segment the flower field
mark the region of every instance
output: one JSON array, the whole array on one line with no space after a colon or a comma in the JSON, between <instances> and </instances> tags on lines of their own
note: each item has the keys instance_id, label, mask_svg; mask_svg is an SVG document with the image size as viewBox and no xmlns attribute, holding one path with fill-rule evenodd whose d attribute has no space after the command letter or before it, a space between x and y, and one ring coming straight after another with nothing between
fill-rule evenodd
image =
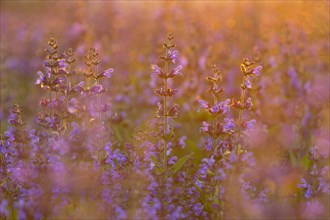
<instances>
[{"instance_id":1,"label":"flower field","mask_svg":"<svg viewBox=\"0 0 330 220\"><path fill-rule=\"evenodd\" d=\"M1 1L0 16L1 83L0 180L0 219L249 219L330 219L330 206L329 158L330 142L330 83L329 79L330 17L330 5L328 1Z\"/></svg>"}]
</instances>

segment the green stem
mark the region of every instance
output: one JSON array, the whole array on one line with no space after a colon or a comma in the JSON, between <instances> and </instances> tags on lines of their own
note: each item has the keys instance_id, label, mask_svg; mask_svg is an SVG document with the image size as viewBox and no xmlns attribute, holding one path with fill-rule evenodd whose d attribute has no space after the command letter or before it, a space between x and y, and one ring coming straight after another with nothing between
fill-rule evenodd
<instances>
[{"instance_id":1,"label":"green stem","mask_svg":"<svg viewBox=\"0 0 330 220\"><path fill-rule=\"evenodd\" d=\"M243 110L245 99L245 88L241 88L241 95L240 99L241 107L243 108L240 108L239 113L239 123L237 137L237 142L238 140L236 151L236 156L240 155L239 154L240 148L241 147L240 142L242 126L243 115L244 109ZM246 78L244 75L243 80L243 84L242 84L243 86Z\"/></svg>"},{"instance_id":2,"label":"green stem","mask_svg":"<svg viewBox=\"0 0 330 220\"><path fill-rule=\"evenodd\" d=\"M70 92L71 89L71 81L70 76L72 73L72 64L69 64L69 75L67 77L67 85Z\"/></svg>"},{"instance_id":3,"label":"green stem","mask_svg":"<svg viewBox=\"0 0 330 220\"><path fill-rule=\"evenodd\" d=\"M99 114L98 115L98 124L100 129L101 129L102 121L101 104L101 96L98 92L97 97L97 109ZM103 153L102 149L103 143L102 138L99 139L99 143L98 156L99 160L102 160L103 158ZM98 74L98 66L95 66L96 77ZM96 84L98 85L100 82L98 78L96 78Z\"/></svg>"},{"instance_id":4,"label":"green stem","mask_svg":"<svg viewBox=\"0 0 330 220\"><path fill-rule=\"evenodd\" d=\"M10 215L10 219L14 219L16 218L15 214L14 205L14 201L11 191L10 193L9 203Z\"/></svg>"},{"instance_id":5,"label":"green stem","mask_svg":"<svg viewBox=\"0 0 330 220\"><path fill-rule=\"evenodd\" d=\"M217 127L218 115L215 115L213 119L213 138L212 136L213 140L213 148L215 151L216 147L216 143L217 139L216 131ZM218 99L216 95L216 94L213 93L213 105L216 105L218 103ZM215 71L214 74L214 78L218 77L217 76ZM213 84L214 89L216 89L216 83Z\"/></svg>"},{"instance_id":6,"label":"green stem","mask_svg":"<svg viewBox=\"0 0 330 220\"><path fill-rule=\"evenodd\" d=\"M166 133L168 125L167 108L167 96L165 96L163 97L164 115L164 129L163 127L164 133L164 150L163 154L164 158L164 169L166 180L167 178L167 135ZM168 84L167 79L165 76L164 81L164 88L166 92L168 88ZM167 76L168 70L168 62L169 61L165 60L165 73ZM167 57L168 50L166 48L166 52L165 57Z\"/></svg>"},{"instance_id":7,"label":"green stem","mask_svg":"<svg viewBox=\"0 0 330 220\"><path fill-rule=\"evenodd\" d=\"M215 115L213 118L213 132L212 136L213 140L213 149L216 150L217 142L217 135L216 130L217 132L218 115ZM220 185L216 184L218 183L216 181L213 185L213 189L214 195L219 195L220 189ZM213 105L215 105L218 103L218 99L217 95L213 93ZM220 219L223 219L223 212L224 211L220 210ZM214 78L218 77L217 76L216 72L214 72ZM214 89L216 89L216 83L214 83L213 86ZM218 212L216 212L215 214L216 216L214 217L218 218ZM216 196L216 199L218 199L218 196ZM216 165L219 166L219 164ZM221 203L221 201L218 202Z\"/></svg>"}]
</instances>

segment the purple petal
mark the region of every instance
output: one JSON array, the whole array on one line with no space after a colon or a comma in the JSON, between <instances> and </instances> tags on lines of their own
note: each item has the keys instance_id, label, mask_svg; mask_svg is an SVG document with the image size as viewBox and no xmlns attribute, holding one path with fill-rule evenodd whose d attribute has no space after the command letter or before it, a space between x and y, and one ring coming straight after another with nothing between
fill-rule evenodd
<instances>
[{"instance_id":1,"label":"purple petal","mask_svg":"<svg viewBox=\"0 0 330 220\"><path fill-rule=\"evenodd\" d=\"M103 86L98 84L98 85L93 86L90 90L90 93L95 94L93 95L101 93L103 90Z\"/></svg>"},{"instance_id":2,"label":"purple petal","mask_svg":"<svg viewBox=\"0 0 330 220\"><path fill-rule=\"evenodd\" d=\"M255 126L256 121L257 120L253 119L251 120L247 122L246 121L246 126L247 130L253 130L254 128L254 124Z\"/></svg>"},{"instance_id":3,"label":"purple petal","mask_svg":"<svg viewBox=\"0 0 330 220\"><path fill-rule=\"evenodd\" d=\"M181 75L183 74L179 71L181 71L183 67L180 65L176 67L173 71L174 71L174 75Z\"/></svg>"},{"instance_id":4,"label":"purple petal","mask_svg":"<svg viewBox=\"0 0 330 220\"><path fill-rule=\"evenodd\" d=\"M203 100L199 100L200 107L199 107L197 111L199 112L201 108L207 109L209 106L208 102L207 102Z\"/></svg>"},{"instance_id":5,"label":"purple petal","mask_svg":"<svg viewBox=\"0 0 330 220\"><path fill-rule=\"evenodd\" d=\"M80 83L75 86L74 85L74 90L78 92L82 92L84 90L83 86L84 88L85 83L86 82L82 81Z\"/></svg>"},{"instance_id":6,"label":"purple petal","mask_svg":"<svg viewBox=\"0 0 330 220\"><path fill-rule=\"evenodd\" d=\"M258 66L254 68L252 73L257 76L260 76L261 74L262 66Z\"/></svg>"},{"instance_id":7,"label":"purple petal","mask_svg":"<svg viewBox=\"0 0 330 220\"><path fill-rule=\"evenodd\" d=\"M244 86L249 89L253 88L252 87L252 84L249 78L250 77L247 77L244 82Z\"/></svg>"},{"instance_id":8,"label":"purple petal","mask_svg":"<svg viewBox=\"0 0 330 220\"><path fill-rule=\"evenodd\" d=\"M108 69L103 72L103 76L108 77L106 78L111 78L112 74L110 74L114 71L113 68L110 68Z\"/></svg>"}]
</instances>

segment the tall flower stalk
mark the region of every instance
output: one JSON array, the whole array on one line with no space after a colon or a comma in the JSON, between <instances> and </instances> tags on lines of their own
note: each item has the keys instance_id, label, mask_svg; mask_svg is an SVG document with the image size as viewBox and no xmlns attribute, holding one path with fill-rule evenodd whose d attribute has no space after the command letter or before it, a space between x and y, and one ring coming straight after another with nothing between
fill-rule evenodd
<instances>
[{"instance_id":1,"label":"tall flower stalk","mask_svg":"<svg viewBox=\"0 0 330 220\"><path fill-rule=\"evenodd\" d=\"M237 139L236 151L236 155L237 157L241 150L241 133L244 128L247 124L243 121L243 118L244 110L251 110L252 107L251 98L246 99L246 92L248 89L252 89L251 76L253 75L260 76L261 74L262 66L258 66L253 68L254 62L249 62L248 58L244 58L242 64L240 65L240 69L243 75L243 80L241 86L240 85L241 91L240 100L238 101L233 100L233 106L239 110L238 124Z\"/></svg>"},{"instance_id":2,"label":"tall flower stalk","mask_svg":"<svg viewBox=\"0 0 330 220\"><path fill-rule=\"evenodd\" d=\"M40 85L41 89L46 89L48 92L48 99L43 99L41 102L41 106L47 110L42 113L40 113L38 117L38 121L42 126L46 128L50 131L56 132L59 134L64 130L63 125L63 118L65 118L65 112L61 112L63 105L63 97L57 97L58 92L62 92L61 91L64 85L65 79L62 75L67 75L67 69L66 71L67 64L65 61L63 54L59 54L58 50L58 46L57 42L55 38L50 38L48 42L49 47L45 50L46 54L46 58L44 62L45 72L38 71L39 78L35 82L35 84Z\"/></svg>"},{"instance_id":3,"label":"tall flower stalk","mask_svg":"<svg viewBox=\"0 0 330 220\"><path fill-rule=\"evenodd\" d=\"M165 175L167 175L167 137L166 139L168 124L167 105L167 97L165 94L163 97L163 103L164 109L163 113L164 125L163 133L164 139L164 148L163 152L164 164ZM168 71L168 64L169 60L167 58L169 49L174 46L171 41L172 41L173 37L171 34L169 34L167 40L167 44L166 42L163 46L166 48L165 53L164 61L165 63L164 65L165 67L164 71L166 75ZM165 76L163 80L164 91L167 91L168 89L168 82L166 81L169 79Z\"/></svg>"},{"instance_id":4,"label":"tall flower stalk","mask_svg":"<svg viewBox=\"0 0 330 220\"><path fill-rule=\"evenodd\" d=\"M218 207L219 211L212 214L212 218L219 219L224 219L224 205L222 180L224 180L226 174L224 172L221 161L224 157L231 149L225 140L231 136L232 128L226 123L221 123L219 119L221 115L225 115L230 109L230 99L220 102L219 99L224 90L221 86L222 82L222 76L219 68L215 64L213 67L213 76L209 76L206 78L210 85L208 89L208 93L213 96L213 102L211 103L204 100L199 100L200 106L198 110L205 109L211 115L212 119L211 123L203 121L203 125L200 129L200 132L206 133L205 151L209 152L207 157L202 160L197 176L198 183L202 183L207 190L206 191L211 195L205 205L208 206L209 202L213 206ZM207 171L212 174L210 178L207 175Z\"/></svg>"},{"instance_id":5,"label":"tall flower stalk","mask_svg":"<svg viewBox=\"0 0 330 220\"><path fill-rule=\"evenodd\" d=\"M170 32L167 37L167 41L162 45L165 50L165 55L160 57L164 62L164 69L163 69L156 65L150 65L153 72L153 75L157 75L162 81L162 85L160 89L156 89L155 92L159 97L162 97L162 103L159 102L157 103L158 107L157 116L163 119L163 123L161 129L162 133L163 147L163 169L166 179L168 175L168 142L171 135L171 130L169 126L169 118L177 117L178 111L178 106L179 105L175 104L168 108L168 98L171 97L180 91L177 89L173 89L169 88L168 81L169 79L173 78L178 75L181 75L182 66L180 65L176 67L171 70L169 68L171 62L175 64L178 60L178 54L179 54L177 50L174 51L171 49L177 47L173 42L174 37Z\"/></svg>"},{"instance_id":6,"label":"tall flower stalk","mask_svg":"<svg viewBox=\"0 0 330 220\"><path fill-rule=\"evenodd\" d=\"M98 66L100 62L96 48L90 48L87 55L85 57L85 64L87 65L87 69L85 73L85 77L86 83L84 81L81 85L85 86L85 88L80 87L82 95L87 96L92 95L96 95L97 99L97 104L96 109L98 120L98 126L100 133L98 137L97 157L100 162L105 158L105 154L102 149L103 149L103 139L102 134L104 126L102 122L102 112L107 112L110 108L110 104L106 103L103 106L101 103L101 93L105 92L104 88L100 81L104 77L111 78L113 70L112 67L106 70L99 73ZM89 83L90 79L94 81L94 83Z\"/></svg>"},{"instance_id":7,"label":"tall flower stalk","mask_svg":"<svg viewBox=\"0 0 330 220\"><path fill-rule=\"evenodd\" d=\"M182 216L179 218L184 218L184 216L182 197L178 198L176 191L178 190L182 190L183 184L176 181L180 174L178 173L193 154L189 154L180 158L171 154L171 153L176 145L175 140L174 128L172 125L173 119L177 117L179 112L179 104L170 104L169 98L175 95L179 92L179 89L171 89L171 79L181 74L182 65L171 67L172 63L177 63L178 59L178 51L172 49L176 46L173 42L174 38L172 34L168 34L167 41L162 45L165 50L165 55L160 57L164 61L163 68L155 64L151 65L152 75L158 77L161 81L161 87L155 90L155 94L161 98L157 103L157 122L160 130L156 134L157 140L156 144L152 145L152 150L145 155L145 156L149 162L146 174L149 178L150 182L148 188L148 193L143 201L143 206L145 211L149 217L155 219L162 218L171 219L175 216ZM174 201L181 201L181 204Z\"/></svg>"}]
</instances>

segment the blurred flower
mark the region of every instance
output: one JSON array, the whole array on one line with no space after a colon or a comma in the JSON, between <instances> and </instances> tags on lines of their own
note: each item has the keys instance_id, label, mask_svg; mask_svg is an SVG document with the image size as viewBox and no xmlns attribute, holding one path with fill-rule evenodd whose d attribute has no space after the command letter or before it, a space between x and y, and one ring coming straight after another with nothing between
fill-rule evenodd
<instances>
[{"instance_id":1,"label":"blurred flower","mask_svg":"<svg viewBox=\"0 0 330 220\"><path fill-rule=\"evenodd\" d=\"M119 219L127 219L127 214L124 209L119 206L120 205L115 205L116 218Z\"/></svg>"},{"instance_id":2,"label":"blurred flower","mask_svg":"<svg viewBox=\"0 0 330 220\"><path fill-rule=\"evenodd\" d=\"M305 209L303 210L304 216L308 218L312 218L314 219L319 217L324 211L324 206L317 200L313 200L311 201L307 201Z\"/></svg>"},{"instance_id":3,"label":"blurred flower","mask_svg":"<svg viewBox=\"0 0 330 220\"><path fill-rule=\"evenodd\" d=\"M183 67L180 65L178 66L175 68L174 67L173 73L175 76L180 75L182 75L181 71Z\"/></svg>"},{"instance_id":4,"label":"blurred flower","mask_svg":"<svg viewBox=\"0 0 330 220\"><path fill-rule=\"evenodd\" d=\"M210 107L209 103L203 100L199 100L199 103L200 105L197 111L199 112L201 108L206 109L208 109Z\"/></svg>"},{"instance_id":5,"label":"blurred flower","mask_svg":"<svg viewBox=\"0 0 330 220\"><path fill-rule=\"evenodd\" d=\"M112 74L113 70L114 72L113 68L109 68L111 69L108 69L101 73L102 76L109 78L111 78Z\"/></svg>"},{"instance_id":6,"label":"blurred flower","mask_svg":"<svg viewBox=\"0 0 330 220\"><path fill-rule=\"evenodd\" d=\"M236 125L233 119L231 119L225 118L224 120L225 122L223 126L223 132L234 132L234 130L236 126Z\"/></svg>"},{"instance_id":7,"label":"blurred flower","mask_svg":"<svg viewBox=\"0 0 330 220\"><path fill-rule=\"evenodd\" d=\"M200 129L200 132L206 132L206 133L210 132L209 128L210 130L210 126L207 122L203 121L203 125Z\"/></svg>"},{"instance_id":8,"label":"blurred flower","mask_svg":"<svg viewBox=\"0 0 330 220\"><path fill-rule=\"evenodd\" d=\"M254 68L252 72L254 75L259 76L261 75L262 67L263 66L258 66Z\"/></svg>"},{"instance_id":9,"label":"blurred flower","mask_svg":"<svg viewBox=\"0 0 330 220\"><path fill-rule=\"evenodd\" d=\"M67 108L68 112L70 112L72 114L78 113L77 112L79 108L79 103L77 99L73 98L71 98L71 100L67 102Z\"/></svg>"},{"instance_id":10,"label":"blurred flower","mask_svg":"<svg viewBox=\"0 0 330 220\"><path fill-rule=\"evenodd\" d=\"M176 163L178 159L178 157L176 156L171 157L168 161L168 164L172 165Z\"/></svg>"},{"instance_id":11,"label":"blurred flower","mask_svg":"<svg viewBox=\"0 0 330 220\"><path fill-rule=\"evenodd\" d=\"M205 144L204 144L206 151L211 151L213 147L213 140L209 138L207 138Z\"/></svg>"},{"instance_id":12,"label":"blurred flower","mask_svg":"<svg viewBox=\"0 0 330 220\"><path fill-rule=\"evenodd\" d=\"M38 71L39 78L35 81L35 84L39 85L38 84L42 85L42 86L47 84L47 79L41 71Z\"/></svg>"},{"instance_id":13,"label":"blurred flower","mask_svg":"<svg viewBox=\"0 0 330 220\"><path fill-rule=\"evenodd\" d=\"M252 84L250 80L250 78L248 75L245 79L244 84L245 87L249 89L252 89Z\"/></svg>"},{"instance_id":14,"label":"blurred flower","mask_svg":"<svg viewBox=\"0 0 330 220\"><path fill-rule=\"evenodd\" d=\"M179 52L176 50L172 52L170 51L168 51L168 57L173 61L171 62L175 63L179 60L178 59Z\"/></svg>"},{"instance_id":15,"label":"blurred flower","mask_svg":"<svg viewBox=\"0 0 330 220\"><path fill-rule=\"evenodd\" d=\"M164 74L161 68L154 64L152 64L151 67L152 72L152 76L163 76Z\"/></svg>"},{"instance_id":16,"label":"blurred flower","mask_svg":"<svg viewBox=\"0 0 330 220\"><path fill-rule=\"evenodd\" d=\"M245 102L244 106L247 110L251 110L252 106L253 105L251 101L251 97L249 97Z\"/></svg>"},{"instance_id":17,"label":"blurred flower","mask_svg":"<svg viewBox=\"0 0 330 220\"><path fill-rule=\"evenodd\" d=\"M180 145L183 150L186 146L186 143L185 142L187 138L186 136L182 136L179 140L179 142L178 140L179 147Z\"/></svg>"},{"instance_id":18,"label":"blurred flower","mask_svg":"<svg viewBox=\"0 0 330 220\"><path fill-rule=\"evenodd\" d=\"M195 204L192 208L192 210L193 210L195 215L197 216L201 216L203 209L203 205L200 203Z\"/></svg>"},{"instance_id":19,"label":"blurred flower","mask_svg":"<svg viewBox=\"0 0 330 220\"><path fill-rule=\"evenodd\" d=\"M251 131L252 129L253 131L256 121L257 120L253 119L252 120L245 122L245 127L246 129Z\"/></svg>"}]
</instances>

